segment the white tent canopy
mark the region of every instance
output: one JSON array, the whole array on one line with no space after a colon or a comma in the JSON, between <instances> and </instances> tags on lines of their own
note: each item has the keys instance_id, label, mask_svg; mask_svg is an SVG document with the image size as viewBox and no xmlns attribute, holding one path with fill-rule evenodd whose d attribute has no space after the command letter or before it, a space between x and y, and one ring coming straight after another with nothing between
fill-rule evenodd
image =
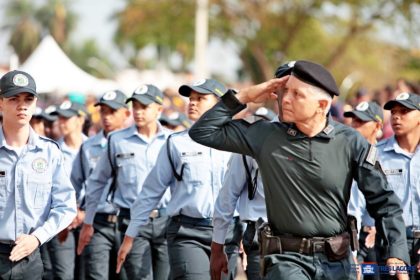
<instances>
[{"instance_id":1,"label":"white tent canopy","mask_svg":"<svg viewBox=\"0 0 420 280\"><path fill-rule=\"evenodd\" d=\"M85 72L72 62L62 50L51 36L46 36L31 55L19 69L23 71L27 72L33 76L37 85L37 91L40 93L54 93L63 95L71 91L76 91L84 93L89 93L100 94L108 90L117 88L117 84L113 81L109 80L101 80Z\"/></svg>"}]
</instances>

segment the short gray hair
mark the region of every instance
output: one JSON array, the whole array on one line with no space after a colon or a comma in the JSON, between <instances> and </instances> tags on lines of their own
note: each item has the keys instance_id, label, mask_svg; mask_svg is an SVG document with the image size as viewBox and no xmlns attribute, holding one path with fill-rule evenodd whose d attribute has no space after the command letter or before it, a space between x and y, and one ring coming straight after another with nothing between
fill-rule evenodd
<instances>
[{"instance_id":1,"label":"short gray hair","mask_svg":"<svg viewBox=\"0 0 420 280\"><path fill-rule=\"evenodd\" d=\"M325 111L325 115L328 113L331 107L332 101L333 99L331 95L324 90L318 87L311 85L312 93L315 99L320 100L326 100L328 103Z\"/></svg>"}]
</instances>

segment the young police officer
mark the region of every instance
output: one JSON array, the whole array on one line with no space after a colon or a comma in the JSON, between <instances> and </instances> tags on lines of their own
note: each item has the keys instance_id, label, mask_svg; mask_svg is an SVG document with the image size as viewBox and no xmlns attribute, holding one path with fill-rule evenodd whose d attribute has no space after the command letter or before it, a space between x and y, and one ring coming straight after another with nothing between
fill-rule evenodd
<instances>
[{"instance_id":1,"label":"young police officer","mask_svg":"<svg viewBox=\"0 0 420 280\"><path fill-rule=\"evenodd\" d=\"M84 192L83 186L73 185L76 191L76 197L78 208L77 215L69 227L61 232L47 244L52 264L54 277L60 279L83 279L84 275L84 256L76 256L76 248L79 232L79 227L83 221L84 217L84 211L80 208ZM58 141L64 156L64 167L70 175L74 164L78 165L79 163L75 163L75 159L82 144L87 138L82 132L87 113L85 107L79 103L66 100L51 114L58 117L58 122L62 137Z\"/></svg>"},{"instance_id":2,"label":"young police officer","mask_svg":"<svg viewBox=\"0 0 420 280\"><path fill-rule=\"evenodd\" d=\"M250 155L257 160L263 180L267 207L267 214L270 225L261 233L266 277L272 279L354 279L356 275L352 270L353 261L349 246L349 236L346 231L347 223L347 203L349 199L352 180L356 180L366 199L369 213L375 218L377 227L389 245L386 256L390 264L401 266L409 263L402 212L398 199L388 185L376 160L376 150L359 134L352 129L334 121L328 115L333 96L339 94L334 78L323 66L308 61L291 62L290 76L272 80L243 90L236 94L231 90L224 94L221 101L199 119L189 131L191 137L197 142L215 148ZM248 102L262 102L270 98L275 99L280 96L282 119L280 123L258 122L250 124L242 120L231 120L234 115L245 108ZM407 276L399 273L400 278Z\"/></svg>"},{"instance_id":3,"label":"young police officer","mask_svg":"<svg viewBox=\"0 0 420 280\"><path fill-rule=\"evenodd\" d=\"M117 230L116 221L116 214L117 210L107 199L107 195L112 181L110 178L106 185L102 196L91 208L97 207L97 212L93 221L93 225L84 223L80 234L79 245L84 244L83 237L87 236L92 238L86 249L85 259L86 261L86 279L113 279L117 278L115 274L116 267L115 263L115 259L120 243L120 235ZM85 184L87 179L94 169L100 157L107 147L107 136L113 131L124 128L125 122L131 113L127 109L125 93L118 90L106 92L94 106L100 106L100 115L103 129L96 135L91 137L83 143L75 160L71 176L73 185L77 186L81 186ZM86 196L89 196L90 189L86 187ZM78 255L82 253L81 248L78 248ZM84 208L87 206L82 204Z\"/></svg>"},{"instance_id":4,"label":"young police officer","mask_svg":"<svg viewBox=\"0 0 420 280\"><path fill-rule=\"evenodd\" d=\"M389 184L401 201L403 210L403 216L406 228L406 233L411 263L414 266L420 262L420 175L420 96L413 93L402 93L395 98L384 105L384 110L391 110L391 124L394 132L394 136L383 141L377 145L379 152L379 159ZM410 271L412 279L419 279L419 272ZM379 256L383 256L386 248L382 242L382 247Z\"/></svg>"},{"instance_id":5,"label":"young police officer","mask_svg":"<svg viewBox=\"0 0 420 280\"><path fill-rule=\"evenodd\" d=\"M38 248L42 244L46 242L71 223L76 214L75 192L70 182L68 174L64 168L63 157L58 145L50 139L39 136L31 128L29 123L36 106L37 96L35 81L28 73L20 71L11 71L4 75L0 82L0 109L3 114L3 126L0 130L0 270L0 279L41 279L43 267Z\"/></svg>"},{"instance_id":6,"label":"young police officer","mask_svg":"<svg viewBox=\"0 0 420 280\"><path fill-rule=\"evenodd\" d=\"M87 182L87 188L91 189L87 198L87 207L86 224L91 225L97 210L97 203L101 197L109 195L105 188L110 177L113 181L110 192L110 198L119 210L118 216L119 230L122 236L124 234L131 217L130 208L139 195L145 178L154 166L159 152L168 136L170 131L162 127L157 121L162 110L163 94L158 88L149 84L138 87L127 101L133 103L132 111L135 124L125 129L112 133L108 139L108 148L102 155L96 167ZM164 236L167 220L164 209L167 198L164 198L159 205L149 211L148 216L150 224L142 229L135 239L133 252L128 256L126 265L124 266L128 279L168 279L169 271L167 245ZM81 243L80 250L85 245ZM85 242L90 239L86 237Z\"/></svg>"},{"instance_id":7,"label":"young police officer","mask_svg":"<svg viewBox=\"0 0 420 280\"><path fill-rule=\"evenodd\" d=\"M170 259L172 279L210 279L209 264L210 250L212 234L212 221L214 205L221 187L230 154L206 147L196 143L188 135L188 130L171 135L160 152L155 166L145 180L142 191L132 208L132 218L120 249L118 259L118 268L123 264L133 245L133 238L147 225L149 212L155 207L167 189L171 187L171 198L167 207L167 213L171 217L167 232L168 246ZM187 85L181 86L179 90L180 94L189 98L188 116L192 121L196 120L217 102L217 97L225 91L224 86L212 79L198 81L191 86ZM238 253L238 247L241 232L239 230L236 241L234 238L228 249L232 253ZM235 226L232 220L231 227Z\"/></svg>"},{"instance_id":8,"label":"young police officer","mask_svg":"<svg viewBox=\"0 0 420 280\"><path fill-rule=\"evenodd\" d=\"M365 199L362 193L358 188L357 183L353 181L351 190L351 194L348 206L348 213L357 219L357 227L359 230L359 249L357 253L357 257L358 263L367 262L376 262L376 255L374 247L375 243L375 237L376 233L375 222L367 212ZM382 130L383 122L383 109L375 102L360 102L355 108L355 110L344 113L344 117L348 117L351 118L351 126L356 130L372 145L376 145L378 136ZM365 279L375 279L379 278L379 274L365 277Z\"/></svg>"}]
</instances>

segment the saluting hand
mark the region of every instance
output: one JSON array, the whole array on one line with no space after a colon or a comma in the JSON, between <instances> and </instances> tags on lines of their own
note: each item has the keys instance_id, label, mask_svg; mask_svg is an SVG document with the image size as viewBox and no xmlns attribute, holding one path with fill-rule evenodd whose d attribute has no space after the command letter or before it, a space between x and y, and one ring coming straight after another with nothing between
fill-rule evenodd
<instances>
[{"instance_id":1,"label":"saluting hand","mask_svg":"<svg viewBox=\"0 0 420 280\"><path fill-rule=\"evenodd\" d=\"M261 103L271 99L272 100L276 100L278 95L274 92L279 89L284 87L290 76L286 76L281 78L275 78L259 84L249 87L241 89L236 96L236 97L241 103L245 104L250 102Z\"/></svg>"},{"instance_id":2,"label":"saluting hand","mask_svg":"<svg viewBox=\"0 0 420 280\"><path fill-rule=\"evenodd\" d=\"M15 245L12 250L9 258L11 262L16 262L24 258L32 253L35 249L39 247L40 243L38 239L33 235L29 235L23 234L18 237L15 242Z\"/></svg>"},{"instance_id":3,"label":"saluting hand","mask_svg":"<svg viewBox=\"0 0 420 280\"><path fill-rule=\"evenodd\" d=\"M134 239L133 237L128 237L130 236L125 235L123 242L120 247L118 254L117 261L117 268L116 273L120 273L122 266L127 256L131 250L133 245Z\"/></svg>"},{"instance_id":4,"label":"saluting hand","mask_svg":"<svg viewBox=\"0 0 420 280\"><path fill-rule=\"evenodd\" d=\"M405 267L406 265L403 261L397 258L388 258L387 261L387 265L391 268L390 271L390 275L396 275L397 279L402 280L408 280L409 278L409 274L408 276L407 270L402 269L398 269L397 271L397 267Z\"/></svg>"},{"instance_id":5,"label":"saluting hand","mask_svg":"<svg viewBox=\"0 0 420 280\"><path fill-rule=\"evenodd\" d=\"M80 255L83 251L85 247L85 246L89 244L94 233L94 229L92 225L87 224L83 224L82 228L80 232L78 244L77 249L77 254Z\"/></svg>"},{"instance_id":6,"label":"saluting hand","mask_svg":"<svg viewBox=\"0 0 420 280\"><path fill-rule=\"evenodd\" d=\"M221 278L221 274L222 272L226 274L228 273L228 261L227 256L223 250L224 246L221 244L217 244L219 243L212 242L211 247L210 265L211 279L214 280L220 280Z\"/></svg>"}]
</instances>

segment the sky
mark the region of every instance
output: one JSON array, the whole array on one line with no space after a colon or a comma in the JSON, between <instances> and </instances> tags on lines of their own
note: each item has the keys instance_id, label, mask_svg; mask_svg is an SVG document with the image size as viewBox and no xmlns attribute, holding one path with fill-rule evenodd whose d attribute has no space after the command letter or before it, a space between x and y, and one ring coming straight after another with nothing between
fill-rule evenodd
<instances>
[{"instance_id":1,"label":"sky","mask_svg":"<svg viewBox=\"0 0 420 280\"><path fill-rule=\"evenodd\" d=\"M72 10L77 14L78 18L76 29L71 36L71 41L77 44L78 41L84 41L92 38L96 40L100 49L108 55L111 62L121 68L127 65L124 58L115 45L112 40L113 35L116 28L116 22L111 20L111 16L125 6L125 0L72 0L70 3ZM223 43L219 41L210 42L207 56L208 61L223 61L225 67L215 64L209 64L210 71L215 74L224 76L227 81L234 81L236 74L236 70L240 67L241 63L236 53L235 47L228 43ZM13 51L7 45L9 34L3 30L0 33L0 65L8 64L10 55ZM0 26L5 25L3 13L9 0L0 0ZM45 3L47 0L32 0L39 4Z\"/></svg>"}]
</instances>

